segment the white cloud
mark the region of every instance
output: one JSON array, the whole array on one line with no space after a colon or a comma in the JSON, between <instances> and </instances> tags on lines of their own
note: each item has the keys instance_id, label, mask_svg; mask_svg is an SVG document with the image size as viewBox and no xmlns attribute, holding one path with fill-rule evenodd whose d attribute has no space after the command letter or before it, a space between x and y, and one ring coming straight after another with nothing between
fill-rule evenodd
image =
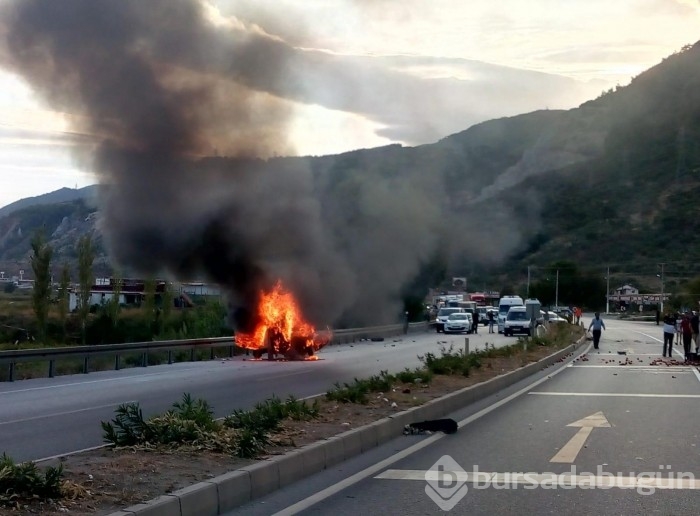
<instances>
[{"instance_id":1,"label":"white cloud","mask_svg":"<svg viewBox=\"0 0 700 516\"><path fill-rule=\"evenodd\" d=\"M700 32L700 3L695 0L541 0L468 0L401 0L209 0L216 8L209 12L219 25L234 30L253 29L260 34L268 34L290 45L292 80L273 93L294 112L289 139L299 154L324 154L397 142L412 144L433 141L486 119L546 108L571 108L617 83L622 84L688 43L693 43ZM71 117L42 107L21 79L0 70L0 156L5 186L0 197L0 206L25 195L31 185L39 193L62 186L82 185L93 176L76 168L68 150L82 140L78 135L64 135L71 125Z\"/></svg>"}]
</instances>

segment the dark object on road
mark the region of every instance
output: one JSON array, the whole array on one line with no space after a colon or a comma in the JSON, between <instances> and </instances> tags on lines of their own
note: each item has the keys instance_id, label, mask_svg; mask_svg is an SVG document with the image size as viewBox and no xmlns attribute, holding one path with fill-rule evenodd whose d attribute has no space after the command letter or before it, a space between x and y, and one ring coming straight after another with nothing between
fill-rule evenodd
<instances>
[{"instance_id":1,"label":"dark object on road","mask_svg":"<svg viewBox=\"0 0 700 516\"><path fill-rule=\"evenodd\" d=\"M628 353L625 351L617 351L617 354L621 355L625 355Z\"/></svg>"},{"instance_id":2,"label":"dark object on road","mask_svg":"<svg viewBox=\"0 0 700 516\"><path fill-rule=\"evenodd\" d=\"M446 434L452 434L457 432L458 428L457 422L452 419L439 419L435 420L428 420L409 424L404 427L404 435L415 434L425 433L426 431L433 432L441 431Z\"/></svg>"},{"instance_id":3,"label":"dark object on road","mask_svg":"<svg viewBox=\"0 0 700 516\"><path fill-rule=\"evenodd\" d=\"M372 336L371 341L375 342L379 342L384 341L384 338L382 337L373 337Z\"/></svg>"}]
</instances>

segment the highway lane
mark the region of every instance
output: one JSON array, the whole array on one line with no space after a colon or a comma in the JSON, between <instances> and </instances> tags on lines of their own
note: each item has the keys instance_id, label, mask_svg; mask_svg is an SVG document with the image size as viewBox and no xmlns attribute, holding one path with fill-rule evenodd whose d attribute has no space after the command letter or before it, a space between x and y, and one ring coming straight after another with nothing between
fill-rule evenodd
<instances>
[{"instance_id":1,"label":"highway lane","mask_svg":"<svg viewBox=\"0 0 700 516\"><path fill-rule=\"evenodd\" d=\"M167 365L30 380L0 384L0 449L17 460L34 460L102 445L100 421L112 419L116 406L128 402L139 402L146 416L166 410L186 392L207 400L218 416L226 415L236 408L247 408L272 395L305 397L324 393L336 382L348 382L387 370L393 372L420 365L417 356L429 351L437 353L441 346L464 346L465 336L428 332L387 339L383 342L363 342L327 347L318 354L320 360L315 362L280 362L254 361L242 358ZM469 335L471 350L489 343L499 346L515 341L489 332L481 326L479 335Z\"/></svg>"},{"instance_id":2,"label":"highway lane","mask_svg":"<svg viewBox=\"0 0 700 516\"><path fill-rule=\"evenodd\" d=\"M377 449L243 507L230 514L408 514L431 514L450 509L460 514L588 514L696 514L700 498L700 430L696 411L700 400L700 374L694 367L649 365L661 355L661 329L653 324L608 321L599 352L592 352L556 372L548 370L526 383L453 415L461 422L458 434L399 437Z\"/></svg>"}]
</instances>

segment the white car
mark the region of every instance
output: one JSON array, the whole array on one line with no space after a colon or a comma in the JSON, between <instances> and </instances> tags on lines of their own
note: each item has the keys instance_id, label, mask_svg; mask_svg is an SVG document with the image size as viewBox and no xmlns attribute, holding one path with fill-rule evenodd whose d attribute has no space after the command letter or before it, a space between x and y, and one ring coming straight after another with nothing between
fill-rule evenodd
<instances>
[{"instance_id":1,"label":"white car","mask_svg":"<svg viewBox=\"0 0 700 516\"><path fill-rule=\"evenodd\" d=\"M560 316L554 312L552 311L548 311L547 313L546 320L550 323L568 323L568 320Z\"/></svg>"},{"instance_id":2,"label":"white car","mask_svg":"<svg viewBox=\"0 0 700 516\"><path fill-rule=\"evenodd\" d=\"M449 316L455 313L464 313L464 309L455 307L444 307L439 309L436 317L435 324L436 331L439 332L444 330L445 324Z\"/></svg>"},{"instance_id":3,"label":"white car","mask_svg":"<svg viewBox=\"0 0 700 516\"><path fill-rule=\"evenodd\" d=\"M473 328L473 323L472 314L465 312L460 313L454 313L450 315L444 325L444 333L471 333Z\"/></svg>"}]
</instances>

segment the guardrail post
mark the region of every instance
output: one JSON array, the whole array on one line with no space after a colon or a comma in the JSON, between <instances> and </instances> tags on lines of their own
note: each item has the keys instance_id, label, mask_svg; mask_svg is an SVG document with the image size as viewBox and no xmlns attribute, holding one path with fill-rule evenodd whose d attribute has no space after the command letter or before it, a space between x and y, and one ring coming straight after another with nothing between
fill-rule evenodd
<instances>
[{"instance_id":1,"label":"guardrail post","mask_svg":"<svg viewBox=\"0 0 700 516\"><path fill-rule=\"evenodd\" d=\"M190 359L191 362L194 362L195 360L195 347L191 348Z\"/></svg>"},{"instance_id":2,"label":"guardrail post","mask_svg":"<svg viewBox=\"0 0 700 516\"><path fill-rule=\"evenodd\" d=\"M210 360L214 360L215 358L215 350L212 346L212 348L210 348Z\"/></svg>"},{"instance_id":3,"label":"guardrail post","mask_svg":"<svg viewBox=\"0 0 700 516\"><path fill-rule=\"evenodd\" d=\"M120 356L121 355L117 354L115 356L115 370L120 370Z\"/></svg>"},{"instance_id":4,"label":"guardrail post","mask_svg":"<svg viewBox=\"0 0 700 516\"><path fill-rule=\"evenodd\" d=\"M84 359L83 370L83 374L88 374L89 370L89 356L85 354Z\"/></svg>"},{"instance_id":5,"label":"guardrail post","mask_svg":"<svg viewBox=\"0 0 700 516\"><path fill-rule=\"evenodd\" d=\"M234 356L234 346L229 346L229 358L233 358Z\"/></svg>"},{"instance_id":6,"label":"guardrail post","mask_svg":"<svg viewBox=\"0 0 700 516\"><path fill-rule=\"evenodd\" d=\"M8 378L9 382L13 382L14 380L14 374L15 364L12 362L11 361L9 365Z\"/></svg>"},{"instance_id":7,"label":"guardrail post","mask_svg":"<svg viewBox=\"0 0 700 516\"><path fill-rule=\"evenodd\" d=\"M54 360L50 360L49 363L49 370L48 374L49 378L53 378L54 376L55 362Z\"/></svg>"},{"instance_id":8,"label":"guardrail post","mask_svg":"<svg viewBox=\"0 0 700 516\"><path fill-rule=\"evenodd\" d=\"M142 355L142 367L148 367L148 353L146 350Z\"/></svg>"},{"instance_id":9,"label":"guardrail post","mask_svg":"<svg viewBox=\"0 0 700 516\"><path fill-rule=\"evenodd\" d=\"M168 363L169 365L173 364L173 359L172 350L168 350Z\"/></svg>"}]
</instances>

